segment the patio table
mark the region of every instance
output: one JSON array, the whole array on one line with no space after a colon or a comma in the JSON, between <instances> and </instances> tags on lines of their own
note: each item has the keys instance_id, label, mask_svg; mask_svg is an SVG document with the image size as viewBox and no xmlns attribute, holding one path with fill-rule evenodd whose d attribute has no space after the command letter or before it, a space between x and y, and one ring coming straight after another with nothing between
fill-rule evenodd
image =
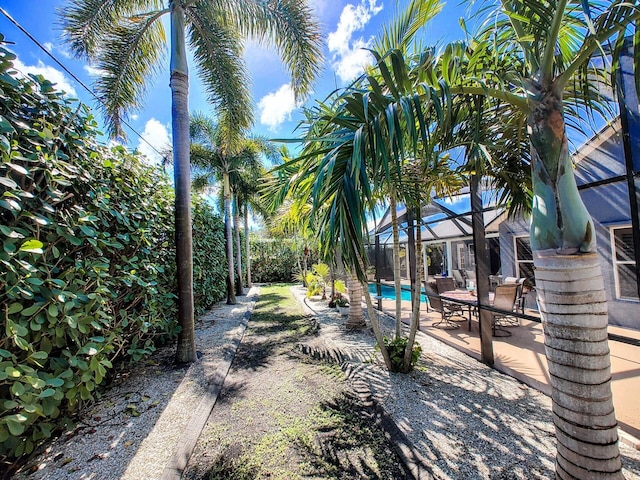
<instances>
[{"instance_id":1,"label":"patio table","mask_svg":"<svg viewBox=\"0 0 640 480\"><path fill-rule=\"evenodd\" d=\"M478 301L477 296L466 290L461 289L452 290L443 292L440 295L444 300L459 304L467 307L468 311L468 329L471 330L472 313L477 309ZM490 305L493 303L494 293L490 291L489 298Z\"/></svg>"}]
</instances>

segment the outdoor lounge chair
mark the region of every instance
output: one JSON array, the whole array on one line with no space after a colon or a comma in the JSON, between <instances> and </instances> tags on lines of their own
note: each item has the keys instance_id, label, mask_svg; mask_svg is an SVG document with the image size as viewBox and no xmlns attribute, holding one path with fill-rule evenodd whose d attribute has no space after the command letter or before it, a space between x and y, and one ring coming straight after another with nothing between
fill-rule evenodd
<instances>
[{"instance_id":1,"label":"outdoor lounge chair","mask_svg":"<svg viewBox=\"0 0 640 480\"><path fill-rule=\"evenodd\" d=\"M514 306L514 312L524 314L525 296L525 285L527 281L525 278L506 277L504 283L510 285L517 285L516 300ZM530 288L531 283L527 283L527 287Z\"/></svg>"},{"instance_id":2,"label":"outdoor lounge chair","mask_svg":"<svg viewBox=\"0 0 640 480\"><path fill-rule=\"evenodd\" d=\"M456 290L455 280L451 277L440 277L436 279L436 286L438 294L441 294L448 291Z\"/></svg>"},{"instance_id":3,"label":"outdoor lounge chair","mask_svg":"<svg viewBox=\"0 0 640 480\"><path fill-rule=\"evenodd\" d=\"M441 295L445 292L450 291L456 290L455 280L451 277L440 277L435 279L436 281L436 286L438 294ZM449 302L449 309L453 312L455 312L456 316L463 316L464 314L465 308L461 305Z\"/></svg>"},{"instance_id":4,"label":"outdoor lounge chair","mask_svg":"<svg viewBox=\"0 0 640 480\"><path fill-rule=\"evenodd\" d=\"M463 313L459 306L444 300L440 297L435 283L431 282L425 282L425 291L429 301L430 308L441 314L441 321L434 323L433 326L435 327L447 329L454 329L459 327L458 322L463 322L467 320L462 314Z\"/></svg>"},{"instance_id":5,"label":"outdoor lounge chair","mask_svg":"<svg viewBox=\"0 0 640 480\"><path fill-rule=\"evenodd\" d=\"M453 277L455 281L457 289L458 288L464 288L466 284L465 280L463 276L459 270L452 270Z\"/></svg>"},{"instance_id":6,"label":"outdoor lounge chair","mask_svg":"<svg viewBox=\"0 0 640 480\"><path fill-rule=\"evenodd\" d=\"M505 313L492 312L492 326L493 336L499 337L509 336L512 334L505 328L519 325L518 319L511 314L513 311L516 300L518 284L503 284L496 287L493 305L495 309L503 310Z\"/></svg>"}]
</instances>

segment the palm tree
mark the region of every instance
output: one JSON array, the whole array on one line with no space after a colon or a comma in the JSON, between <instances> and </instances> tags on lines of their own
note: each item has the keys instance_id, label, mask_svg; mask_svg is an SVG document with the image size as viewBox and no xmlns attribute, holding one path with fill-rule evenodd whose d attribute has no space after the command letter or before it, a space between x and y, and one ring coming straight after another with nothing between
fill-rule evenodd
<instances>
[{"instance_id":1,"label":"palm tree","mask_svg":"<svg viewBox=\"0 0 640 480\"><path fill-rule=\"evenodd\" d=\"M193 184L199 188L204 188L213 183L214 179L218 179L222 183L223 213L225 232L226 253L228 267L227 282L227 304L236 304L235 291L231 206L231 192L229 176L231 171L237 167L237 157L229 152L229 145L224 142L228 139L223 127L216 123L213 119L202 114L194 114L191 119L190 128L191 139L190 154L192 167L197 171Z\"/></svg>"},{"instance_id":2,"label":"palm tree","mask_svg":"<svg viewBox=\"0 0 640 480\"><path fill-rule=\"evenodd\" d=\"M232 199L235 204L234 210L238 212L238 194L244 182L243 174L248 174L252 171L259 171L263 169L260 155L263 151L272 156L274 148L263 138L236 138L234 143L229 143L226 125L216 123L213 119L197 112L192 116L190 129L192 141L191 146L191 161L198 175L194 181L201 187L210 185L216 180L222 184L221 191L225 225L226 248L228 264L227 289L227 304L236 304L236 295L242 295L242 277L239 229L239 215L232 214ZM235 262L233 245L234 239L232 226L236 223L236 242L237 258ZM237 266L238 285L235 278L234 265Z\"/></svg>"},{"instance_id":3,"label":"palm tree","mask_svg":"<svg viewBox=\"0 0 640 480\"><path fill-rule=\"evenodd\" d=\"M272 163L280 162L280 152L274 143L260 136L250 136L240 141L241 151L234 163L238 166L229 172L230 185L233 201L233 209L234 231L236 247L236 267L237 271L236 282L236 295L243 295L242 251L240 233L240 223L241 213L244 208L246 247L247 284L250 285L250 270L248 228L248 208L250 204L254 212L266 215L266 209L260 204L259 189L261 179L266 176L266 169L263 163L265 157Z\"/></svg>"},{"instance_id":4,"label":"palm tree","mask_svg":"<svg viewBox=\"0 0 640 480\"><path fill-rule=\"evenodd\" d=\"M122 120L129 110L140 108L148 80L159 73L159 66L165 57L167 39L161 19L166 15L170 15L170 85L172 93L172 127L175 189L176 249L179 316L178 321L181 328L176 356L177 362L189 362L195 360L191 223L190 210L189 131L187 42L192 49L196 65L210 100L217 108L219 116L237 132L249 127L253 119L246 70L242 57L242 38L252 36L275 46L292 76L293 91L298 96L307 93L318 72L321 61L320 32L311 10L306 1L266 2L255 0L231 0L223 3L200 0L124 0L120 1L70 0L60 12L64 37L76 56L90 60L103 72L95 87L104 110L110 136L124 138Z\"/></svg>"},{"instance_id":5,"label":"palm tree","mask_svg":"<svg viewBox=\"0 0 640 480\"><path fill-rule=\"evenodd\" d=\"M614 67L624 45L625 34L634 29L640 17L640 10L635 3L622 0L591 1L547 0L503 0L474 40L466 44L449 45L441 57L439 69L427 69L422 77L452 102L455 96L478 96L508 105L520 119L526 119L531 150L533 200L531 234L536 280L544 325L546 352L551 375L558 453L556 459L557 478L622 478L615 417L610 390L610 363L607 342L606 296L598 259L595 253L595 229L577 190L568 149L566 115L575 120L586 113L606 113L606 105L597 88L609 78L606 70L591 63L591 58L610 40L613 45L610 50ZM416 114L418 106L400 98L389 110L388 121L393 124ZM419 133L411 121L403 125L415 138ZM388 128L371 125L375 134ZM430 101L432 96L428 91L420 100Z\"/></svg>"},{"instance_id":6,"label":"palm tree","mask_svg":"<svg viewBox=\"0 0 640 480\"><path fill-rule=\"evenodd\" d=\"M415 105L421 112L391 122L387 120L398 111L397 105L414 104L420 97L412 91L421 80L418 75L412 77L400 51L395 50L385 58L377 57L379 63L350 87L307 111L305 145L302 155L297 160L299 167L290 188L296 194L312 198L314 226L321 241L324 257L330 257L339 245L345 263L354 273L360 283L366 282L366 257L364 253L365 215L374 208L376 196L383 185L398 185L388 180L400 178L399 171L402 159L408 155L416 158L420 143L417 138L405 142L402 125L412 122L423 144L428 144L431 134L430 129L435 127L437 114L442 112L436 90L426 85L422 91L433 100L427 106ZM421 26L442 7L437 1L425 2L413 1L392 27L385 31L386 41L391 45L407 45ZM364 295L374 333L387 368L393 368L372 304L368 289L364 288ZM434 57L428 53L412 57L413 68L433 62ZM413 329L417 328L417 321L412 323ZM442 124L446 125L445 118L440 118ZM413 344L406 347L412 351Z\"/></svg>"},{"instance_id":7,"label":"palm tree","mask_svg":"<svg viewBox=\"0 0 640 480\"><path fill-rule=\"evenodd\" d=\"M593 66L590 59L609 41L613 42L611 53L614 66L622 50L627 29L633 29L640 18L640 10L635 3L618 0L594 1L573 1L521 0L503 2L487 21L487 25L459 58L462 67L455 78L449 78L451 93L489 97L511 105L527 119L531 149L533 198L531 228L531 243L534 254L535 275L545 334L545 348L551 376L554 419L558 444L555 475L559 478L622 478L616 423L610 388L610 363L607 342L607 315L605 288L595 247L595 230L591 218L578 193L569 154L565 114L575 119L594 109L600 113L607 108L597 90L609 78L604 69Z\"/></svg>"}]
</instances>

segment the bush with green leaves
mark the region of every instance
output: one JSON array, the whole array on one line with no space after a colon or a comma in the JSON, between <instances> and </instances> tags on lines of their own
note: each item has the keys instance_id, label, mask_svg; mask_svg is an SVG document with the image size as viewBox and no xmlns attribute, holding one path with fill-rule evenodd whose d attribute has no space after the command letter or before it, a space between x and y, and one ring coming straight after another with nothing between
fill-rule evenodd
<instances>
[{"instance_id":1,"label":"bush with green leaves","mask_svg":"<svg viewBox=\"0 0 640 480\"><path fill-rule=\"evenodd\" d=\"M309 298L315 295L321 295L322 299L326 299L326 291L327 285L330 280L330 267L326 264L321 262L312 265L311 269L307 273L305 277L305 282L307 286L307 292L306 296Z\"/></svg>"},{"instance_id":2,"label":"bush with green leaves","mask_svg":"<svg viewBox=\"0 0 640 480\"><path fill-rule=\"evenodd\" d=\"M408 373L416 364L422 352L422 347L417 343L414 344L411 354L409 369L407 371L404 366L404 357L408 341L408 337L397 337L392 339L385 336L383 340L391 359L391 371L394 372ZM377 345L375 349L380 349Z\"/></svg>"},{"instance_id":3,"label":"bush with green leaves","mask_svg":"<svg viewBox=\"0 0 640 480\"><path fill-rule=\"evenodd\" d=\"M4 333L0 342L0 462L29 453L54 430L69 422L66 416L84 402L92 400L99 385L113 372L113 363L125 359L136 360L154 350L157 343L177 334L173 204L173 191L164 172L146 164L120 146L110 149L97 143L97 125L87 107L67 99L42 77L22 78L11 69L14 55L3 48L0 34L0 304L1 325ZM225 277L217 272L220 267L222 224L204 205L195 206L194 223L197 234L196 277L197 311L209 306L220 294Z\"/></svg>"},{"instance_id":4,"label":"bush with green leaves","mask_svg":"<svg viewBox=\"0 0 640 480\"><path fill-rule=\"evenodd\" d=\"M252 281L258 283L281 282L289 282L293 280L294 272L298 269L298 258L293 241L285 239L260 239L250 238L251 260L251 271Z\"/></svg>"},{"instance_id":5,"label":"bush with green leaves","mask_svg":"<svg viewBox=\"0 0 640 480\"><path fill-rule=\"evenodd\" d=\"M226 297L226 287L227 263L225 249L225 239L224 224L220 217L214 214L212 207L200 199L195 198L192 210L193 236L194 299L196 316L201 315L216 302Z\"/></svg>"}]
</instances>

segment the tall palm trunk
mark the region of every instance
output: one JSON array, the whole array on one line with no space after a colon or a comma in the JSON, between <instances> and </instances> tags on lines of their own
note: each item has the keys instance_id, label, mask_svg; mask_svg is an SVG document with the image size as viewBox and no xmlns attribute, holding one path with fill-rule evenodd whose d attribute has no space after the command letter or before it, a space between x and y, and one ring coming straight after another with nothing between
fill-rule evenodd
<instances>
[{"instance_id":1,"label":"tall palm trunk","mask_svg":"<svg viewBox=\"0 0 640 480\"><path fill-rule=\"evenodd\" d=\"M234 268L233 245L233 241L231 221L231 197L229 181L229 175L225 172L223 175L223 184L225 228L226 250L228 265L227 288L227 304L236 304L236 300L234 282Z\"/></svg>"},{"instance_id":2,"label":"tall palm trunk","mask_svg":"<svg viewBox=\"0 0 640 480\"><path fill-rule=\"evenodd\" d=\"M421 301L422 266L422 262L416 260L415 265L415 282L413 296L414 300L413 304L408 341L404 354L403 365L403 372L408 373L411 369L411 359L416 336L419 325ZM416 258L421 259L422 255L421 218L420 210L418 207L417 222L417 226L415 239L416 245Z\"/></svg>"},{"instance_id":3,"label":"tall palm trunk","mask_svg":"<svg viewBox=\"0 0 640 480\"><path fill-rule=\"evenodd\" d=\"M393 240L393 272L394 276L396 324L395 333L397 339L401 336L402 314L401 280L400 263L400 249L396 199L395 190L392 186L390 194L390 206Z\"/></svg>"},{"instance_id":4,"label":"tall palm trunk","mask_svg":"<svg viewBox=\"0 0 640 480\"><path fill-rule=\"evenodd\" d=\"M235 233L234 231L236 246L236 273L237 271L236 280L236 295L240 296L244 295L243 287L242 262L242 252L240 234L240 218L237 193L235 194L233 200L233 216Z\"/></svg>"},{"instance_id":5,"label":"tall palm trunk","mask_svg":"<svg viewBox=\"0 0 640 480\"><path fill-rule=\"evenodd\" d=\"M181 328L178 338L176 356L176 362L180 363L193 362L196 358L194 327L193 272L191 212L190 185L189 136L188 79L188 71L185 42L184 12L177 2L171 1L171 68L170 85L172 96L172 129L174 160L175 205L175 233L178 291L178 322Z\"/></svg>"},{"instance_id":6,"label":"tall palm trunk","mask_svg":"<svg viewBox=\"0 0 640 480\"><path fill-rule=\"evenodd\" d=\"M362 284L354 273L350 272L348 276L349 304L349 310L348 319L346 323L346 328L350 330L363 328L366 326L362 306L362 299L363 289Z\"/></svg>"},{"instance_id":7,"label":"tall palm trunk","mask_svg":"<svg viewBox=\"0 0 640 480\"><path fill-rule=\"evenodd\" d=\"M592 221L578 193L569 156L560 94L549 88L544 94L540 86L537 98L533 96L530 120L533 168L534 205L531 228L531 242L534 253L535 274L545 338L545 349L552 385L553 416L558 446L556 461L556 477L560 479L591 479L595 478L622 479L616 419L612 400L610 362L607 334L608 317L605 291L598 258L595 252L595 234Z\"/></svg>"},{"instance_id":8,"label":"tall palm trunk","mask_svg":"<svg viewBox=\"0 0 640 480\"><path fill-rule=\"evenodd\" d=\"M248 216L249 212L247 203L245 203L244 208L244 229L245 233L246 255L246 266L247 284L248 288L252 286L251 271L250 245L249 230L249 225Z\"/></svg>"},{"instance_id":9,"label":"tall palm trunk","mask_svg":"<svg viewBox=\"0 0 640 480\"><path fill-rule=\"evenodd\" d=\"M303 262L302 266L303 280L303 285L305 288L308 287L307 281L308 265L308 251L306 246L305 245L303 252Z\"/></svg>"}]
</instances>

